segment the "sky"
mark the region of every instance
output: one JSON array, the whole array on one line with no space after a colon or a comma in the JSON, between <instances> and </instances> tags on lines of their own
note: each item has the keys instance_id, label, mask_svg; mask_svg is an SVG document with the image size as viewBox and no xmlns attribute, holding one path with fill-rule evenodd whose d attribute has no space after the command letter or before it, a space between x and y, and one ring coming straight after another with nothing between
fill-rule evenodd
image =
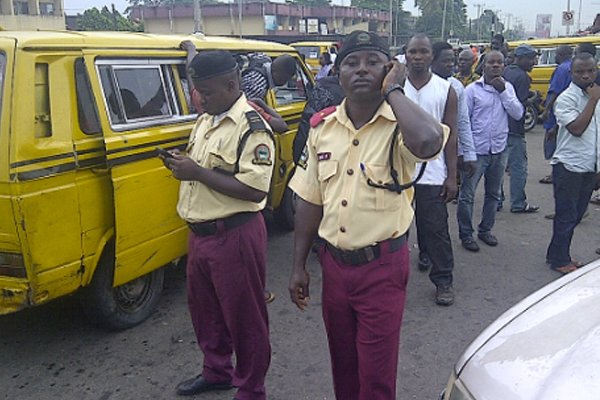
<instances>
[{"instance_id":1,"label":"sky","mask_svg":"<svg viewBox=\"0 0 600 400\"><path fill-rule=\"evenodd\" d=\"M537 13L552 14L552 35L565 34L567 29L561 25L562 11L566 11L569 1L571 10L575 11L575 20L571 32L577 29L579 10L579 6L581 2L581 27L584 28L592 24L596 14L600 12L600 0L464 0L467 7L467 11L470 18L477 18L477 8L475 4L482 4L482 9L499 10L500 19L506 23L507 18L511 13L511 26L516 18L521 18L527 30L531 31L535 30L535 19ZM64 0L66 14L76 14L94 6L100 8L105 5L114 4L118 11L123 12L128 4L127 0ZM415 0L405 0L404 8L416 15L417 11L413 6ZM350 0L333 0L337 4L349 4Z\"/></svg>"}]
</instances>

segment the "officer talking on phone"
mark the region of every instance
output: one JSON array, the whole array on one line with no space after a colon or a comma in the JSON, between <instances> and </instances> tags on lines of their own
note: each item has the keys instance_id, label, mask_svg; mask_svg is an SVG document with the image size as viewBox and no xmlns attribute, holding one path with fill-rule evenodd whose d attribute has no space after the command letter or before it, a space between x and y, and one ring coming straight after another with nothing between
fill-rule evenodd
<instances>
[{"instance_id":1,"label":"officer talking on phone","mask_svg":"<svg viewBox=\"0 0 600 400\"><path fill-rule=\"evenodd\" d=\"M340 107L323 110L311 118L311 131L290 186L298 195L293 268L289 288L292 301L302 310L309 304L309 277L305 264L313 240L317 233L325 242L319 252L323 278L322 300L323 316L329 342L335 393L337 400L391 400L396 398L396 379L399 339L409 268L406 234L413 218L411 203L413 195L412 178L417 163L437 157L442 150L449 131L404 95L403 89L406 67L398 62L391 62L386 41L375 34L363 31L354 31L347 37L336 59L340 82L346 96Z\"/></svg>"},{"instance_id":2,"label":"officer talking on phone","mask_svg":"<svg viewBox=\"0 0 600 400\"><path fill-rule=\"evenodd\" d=\"M248 103L240 88L238 67L232 55L225 51L205 51L195 56L189 67L189 72L195 88L199 92L205 113L198 120L192 131L186 153L172 152L158 152L165 165L181 183L177 211L187 223L190 229L187 269L188 303L198 343L204 354L204 363L201 374L179 384L176 391L180 395L194 395L202 392L238 388L235 400L266 400L265 378L270 362L270 348L267 311L263 293L266 273L266 228L261 212L265 205L273 168L274 143L268 126L261 117ZM232 366L232 356L235 351L236 365Z\"/></svg>"}]
</instances>

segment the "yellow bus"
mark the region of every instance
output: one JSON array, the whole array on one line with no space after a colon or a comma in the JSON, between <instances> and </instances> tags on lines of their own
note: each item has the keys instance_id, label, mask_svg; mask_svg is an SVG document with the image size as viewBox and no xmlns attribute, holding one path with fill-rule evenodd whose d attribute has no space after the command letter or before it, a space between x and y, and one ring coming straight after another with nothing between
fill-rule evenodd
<instances>
[{"instance_id":1,"label":"yellow bus","mask_svg":"<svg viewBox=\"0 0 600 400\"><path fill-rule=\"evenodd\" d=\"M555 39L537 39L533 40L509 42L509 47L512 51L519 45L525 43L530 45L536 49L539 53L538 62L534 67L530 74L532 81L532 90L536 90L540 92L545 100L551 76L556 67L555 58L556 48L562 45L568 45L574 47L581 43L593 43L596 47L598 51L596 57L600 62L600 35L590 35L591 36L557 38Z\"/></svg>"},{"instance_id":2,"label":"yellow bus","mask_svg":"<svg viewBox=\"0 0 600 400\"><path fill-rule=\"evenodd\" d=\"M163 266L185 255L188 230L175 211L179 184L157 157L156 147L184 149L198 114L191 108L185 71L186 53L178 47L183 40L192 40L198 50L228 50L241 57L250 52L262 52L272 57L290 53L297 61L297 73L289 82L270 91L265 101L287 120L290 131L275 135L277 150L269 202L287 224L293 217L293 202L287 184L293 170L292 145L312 77L296 51L291 47L264 41L250 41L227 38L107 32L30 32L2 31L0 38L0 315L41 304L82 289L85 310L94 320L111 329L125 329L146 319L157 304L163 284Z\"/></svg>"},{"instance_id":3,"label":"yellow bus","mask_svg":"<svg viewBox=\"0 0 600 400\"><path fill-rule=\"evenodd\" d=\"M291 43L290 46L294 47L298 52L304 56L304 60L315 76L321 68L319 61L320 55L325 52L330 52L333 50L337 54L337 46L336 42L326 41L304 41L300 42Z\"/></svg>"}]
</instances>

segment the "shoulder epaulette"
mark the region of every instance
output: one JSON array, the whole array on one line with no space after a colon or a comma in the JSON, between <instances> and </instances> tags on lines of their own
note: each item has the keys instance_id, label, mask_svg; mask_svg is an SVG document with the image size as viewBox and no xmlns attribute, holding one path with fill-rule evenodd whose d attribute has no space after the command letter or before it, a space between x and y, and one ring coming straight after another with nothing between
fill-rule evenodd
<instances>
[{"instance_id":1,"label":"shoulder epaulette","mask_svg":"<svg viewBox=\"0 0 600 400\"><path fill-rule=\"evenodd\" d=\"M248 121L250 131L268 131L271 129L268 129L264 122L256 110L253 110L246 112L245 115Z\"/></svg>"},{"instance_id":2,"label":"shoulder epaulette","mask_svg":"<svg viewBox=\"0 0 600 400\"><path fill-rule=\"evenodd\" d=\"M338 106L332 106L325 108L318 112L313 115L310 119L310 126L313 128L317 127L321 122L323 122L326 117L336 111L337 107Z\"/></svg>"}]
</instances>

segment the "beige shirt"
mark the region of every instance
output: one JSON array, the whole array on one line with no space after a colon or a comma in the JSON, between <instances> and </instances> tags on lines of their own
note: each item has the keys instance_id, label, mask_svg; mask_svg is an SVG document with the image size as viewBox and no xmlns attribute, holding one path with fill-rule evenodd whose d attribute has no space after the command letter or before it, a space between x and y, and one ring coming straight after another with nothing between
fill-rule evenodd
<instances>
[{"instance_id":1,"label":"beige shirt","mask_svg":"<svg viewBox=\"0 0 600 400\"><path fill-rule=\"evenodd\" d=\"M249 128L246 112L255 110L247 103L247 98L243 94L226 113L217 117L204 113L197 121L192 131L187 149L188 156L197 162L201 167L221 171L233 175L237 158L238 146L243 135ZM222 194L200 182L194 181L182 181L180 187L179 199L177 210L181 218L189 222L200 222L227 217L240 212L252 212L262 210L266 203L266 198L259 203L238 199ZM265 193L269 191L274 162L274 144L267 131L255 131L247 138L239 163L239 172L233 176L243 184Z\"/></svg>"},{"instance_id":2,"label":"beige shirt","mask_svg":"<svg viewBox=\"0 0 600 400\"><path fill-rule=\"evenodd\" d=\"M389 104L384 102L370 121L357 131L345 112L345 100L325 121L310 131L309 139L290 186L302 199L313 204L323 206L323 217L319 227L319 235L334 246L347 250L352 250L402 235L407 231L413 218L412 201L413 189L406 190L399 194L367 185L367 177L379 184L392 182L389 164L389 150L391 143L392 133L396 128L396 118ZM395 166L401 184L410 182L417 162L424 161L415 156L404 144L400 132L395 153ZM449 129L444 127L444 141L447 140Z\"/></svg>"}]
</instances>

